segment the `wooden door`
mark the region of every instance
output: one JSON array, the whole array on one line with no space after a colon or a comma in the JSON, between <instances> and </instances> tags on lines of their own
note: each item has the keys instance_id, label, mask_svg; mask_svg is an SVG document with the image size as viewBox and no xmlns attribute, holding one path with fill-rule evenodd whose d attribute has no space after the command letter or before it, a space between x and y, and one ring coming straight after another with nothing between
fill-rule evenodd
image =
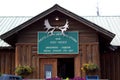
<instances>
[{"instance_id":1,"label":"wooden door","mask_svg":"<svg viewBox=\"0 0 120 80\"><path fill-rule=\"evenodd\" d=\"M53 77L57 76L57 59L40 59L39 63L40 61L40 78L43 79L46 77L45 73L46 75L45 68L47 65L52 67L51 73L51 77Z\"/></svg>"}]
</instances>

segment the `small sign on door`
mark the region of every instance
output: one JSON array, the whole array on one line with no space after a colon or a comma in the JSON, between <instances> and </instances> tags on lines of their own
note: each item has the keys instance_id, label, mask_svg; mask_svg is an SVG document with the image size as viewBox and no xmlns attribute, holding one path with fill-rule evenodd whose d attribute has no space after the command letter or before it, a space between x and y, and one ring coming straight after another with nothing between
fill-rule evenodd
<instances>
[{"instance_id":1,"label":"small sign on door","mask_svg":"<svg viewBox=\"0 0 120 80\"><path fill-rule=\"evenodd\" d=\"M46 71L46 78L51 78L51 71Z\"/></svg>"},{"instance_id":2,"label":"small sign on door","mask_svg":"<svg viewBox=\"0 0 120 80\"><path fill-rule=\"evenodd\" d=\"M45 74L44 74L46 79L51 78L52 78L52 65L50 64L45 64L45 71L44 69Z\"/></svg>"}]
</instances>

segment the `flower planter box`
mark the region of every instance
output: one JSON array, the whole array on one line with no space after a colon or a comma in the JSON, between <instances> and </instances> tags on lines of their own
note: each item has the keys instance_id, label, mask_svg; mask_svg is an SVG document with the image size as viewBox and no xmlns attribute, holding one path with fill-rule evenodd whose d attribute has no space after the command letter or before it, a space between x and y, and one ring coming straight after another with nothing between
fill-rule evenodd
<instances>
[{"instance_id":1,"label":"flower planter box","mask_svg":"<svg viewBox=\"0 0 120 80\"><path fill-rule=\"evenodd\" d=\"M97 75L87 75L86 78L86 80L99 80L99 76Z\"/></svg>"}]
</instances>

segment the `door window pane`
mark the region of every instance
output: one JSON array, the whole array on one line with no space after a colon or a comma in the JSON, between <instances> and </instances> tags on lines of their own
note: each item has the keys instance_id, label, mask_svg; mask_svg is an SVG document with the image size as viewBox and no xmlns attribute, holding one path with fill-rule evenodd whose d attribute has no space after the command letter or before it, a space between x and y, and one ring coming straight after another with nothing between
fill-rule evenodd
<instances>
[{"instance_id":1,"label":"door window pane","mask_svg":"<svg viewBox=\"0 0 120 80\"><path fill-rule=\"evenodd\" d=\"M52 65L50 64L45 64L45 69L44 67L45 71L44 69L45 74L45 78L51 78L52 76Z\"/></svg>"}]
</instances>

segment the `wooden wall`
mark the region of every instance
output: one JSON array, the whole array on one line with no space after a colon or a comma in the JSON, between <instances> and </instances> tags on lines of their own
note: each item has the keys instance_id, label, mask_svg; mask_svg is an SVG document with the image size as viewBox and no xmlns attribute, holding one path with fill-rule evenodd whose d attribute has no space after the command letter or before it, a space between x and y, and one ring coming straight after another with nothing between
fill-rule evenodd
<instances>
[{"instance_id":1,"label":"wooden wall","mask_svg":"<svg viewBox=\"0 0 120 80\"><path fill-rule=\"evenodd\" d=\"M75 76L78 77L78 76L85 77L84 71L83 73L81 70L82 64L85 63L89 62L90 61L98 64L99 66L99 54L98 50L99 52L98 48L99 50L98 45L100 44L96 43L86 43L80 44L80 49L81 53L80 53L76 55L77 54L67 55L43 55L37 54L37 44L23 43L25 44L21 43L18 43L16 46L16 61L15 59L16 66L21 65L26 65L26 64L34 67L34 71L33 74L30 75L29 78L41 78L45 77L42 75L45 74L41 72L44 72L40 70L44 70L43 67L43 65L49 63L47 64L51 63L52 64L54 68L53 69L55 70L52 70L56 73L53 74L53 77L57 76L57 58L72 58L70 57L74 58L75 70L74 68L75 72Z\"/></svg>"},{"instance_id":2,"label":"wooden wall","mask_svg":"<svg viewBox=\"0 0 120 80\"><path fill-rule=\"evenodd\" d=\"M81 70L81 68L84 63L93 62L99 65L100 65L99 58L100 60L99 53L99 46L98 48L99 43L95 42L91 43L81 43L80 46L80 52L75 58L75 64L74 62L75 66L75 76L78 77L76 76L85 77L86 74ZM99 70L97 74L98 74L99 76L100 72Z\"/></svg>"},{"instance_id":3,"label":"wooden wall","mask_svg":"<svg viewBox=\"0 0 120 80\"><path fill-rule=\"evenodd\" d=\"M88 43L90 44L87 43L81 44L81 56L82 54L81 61L82 59L81 63L82 62L81 64L88 63L88 62L92 62L97 64L100 65L100 61L99 58L100 60L99 51L99 43L95 42L93 43ZM83 76L87 75L83 72L82 75ZM98 70L98 74L99 76L99 72Z\"/></svg>"},{"instance_id":4,"label":"wooden wall","mask_svg":"<svg viewBox=\"0 0 120 80\"><path fill-rule=\"evenodd\" d=\"M101 75L103 79L116 80L120 80L120 50L119 52L115 52L114 51L110 52L101 54Z\"/></svg>"},{"instance_id":5,"label":"wooden wall","mask_svg":"<svg viewBox=\"0 0 120 80\"><path fill-rule=\"evenodd\" d=\"M0 72L3 74L14 74L15 66L15 53L13 49L0 49Z\"/></svg>"},{"instance_id":6,"label":"wooden wall","mask_svg":"<svg viewBox=\"0 0 120 80\"><path fill-rule=\"evenodd\" d=\"M99 49L98 35L95 30L94 30L90 28L84 24L73 19L61 13L58 13L54 12L32 24L22 30L18 32L18 40L16 46L16 61L15 59L16 66L24 64L32 65L35 69L34 73L29 77L32 78L43 78L43 72L40 76L41 71L40 70L42 62L40 62L46 59L51 59L51 58L56 60L58 58L74 58L75 70L75 74L76 78L78 76L84 77L85 75L86 74L82 73L80 69L83 63L85 63L89 61L95 62L95 63L99 64ZM49 19L49 21L50 25L55 26L59 25L60 26L64 25L67 18L69 22L69 27L68 31L78 31L79 33L79 45L80 53L79 51L78 55L73 54L69 55L43 55L37 54L37 33L40 31L47 31L44 28L44 21L45 19ZM60 20L59 21L55 21L55 17L58 16L59 16ZM56 73L53 75L56 76ZM57 73L57 70L56 71Z\"/></svg>"},{"instance_id":7,"label":"wooden wall","mask_svg":"<svg viewBox=\"0 0 120 80\"><path fill-rule=\"evenodd\" d=\"M79 33L79 39L80 43L98 42L98 35L95 30L94 30L90 28L84 24L77 21L69 17L59 13L57 14L60 14L55 16L54 13L47 16L48 17L43 18L32 24L22 30L18 32L18 36L17 40L18 39L17 43L37 43L37 33L40 31L46 31L44 24L44 20L46 19L50 19L49 20L50 25L54 26L56 25L60 25L60 26L65 24L66 19L68 19L69 23L68 22L69 26L69 29L66 31L78 31ZM61 17L59 21L55 21L55 19L53 19L57 16L61 16Z\"/></svg>"}]
</instances>

